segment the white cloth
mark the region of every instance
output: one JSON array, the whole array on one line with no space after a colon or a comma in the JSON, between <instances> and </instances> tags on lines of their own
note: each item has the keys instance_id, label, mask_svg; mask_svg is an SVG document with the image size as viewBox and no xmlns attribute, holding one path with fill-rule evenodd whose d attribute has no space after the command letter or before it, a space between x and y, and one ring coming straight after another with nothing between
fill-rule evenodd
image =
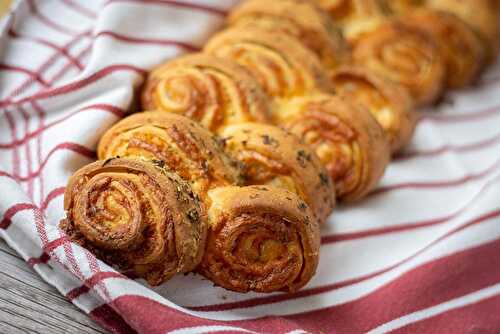
<instances>
[{"instance_id":1,"label":"white cloth","mask_svg":"<svg viewBox=\"0 0 500 334\"><path fill-rule=\"evenodd\" d=\"M63 191L69 176L80 167L95 159L94 150L101 134L129 110L134 110L134 92L141 84L147 71L164 60L201 47L206 39L223 24L224 14L237 0L114 0L106 1L47 0L18 2L13 13L1 22L0 66L0 235L33 266L42 277L107 328L115 332L174 333L205 333L211 331L241 331L265 333L309 332L385 332L397 328L424 332L430 329L446 332L455 328L477 328L500 332L500 319L486 316L499 306L500 246L500 64L489 68L478 85L467 90L449 93L440 107L425 112L412 144L405 155L392 162L376 193L359 203L339 207L322 231L323 242L318 273L304 289L296 294L239 294L213 287L211 283L196 275L178 276L156 290L124 277L63 237L57 226L63 215Z\"/></svg>"}]
</instances>

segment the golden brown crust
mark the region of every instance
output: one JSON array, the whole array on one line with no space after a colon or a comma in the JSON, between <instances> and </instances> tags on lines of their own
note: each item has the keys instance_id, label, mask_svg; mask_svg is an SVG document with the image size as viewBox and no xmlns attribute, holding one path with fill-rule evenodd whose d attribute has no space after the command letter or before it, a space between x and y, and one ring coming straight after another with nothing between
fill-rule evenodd
<instances>
[{"instance_id":1,"label":"golden brown crust","mask_svg":"<svg viewBox=\"0 0 500 334\"><path fill-rule=\"evenodd\" d=\"M433 35L437 39L447 66L447 86L451 88L461 88L473 82L478 76L485 62L486 52L480 38L471 30L469 26L456 16L452 14L435 10L422 8L422 9L415 10L402 18L407 25L422 29Z\"/></svg>"},{"instance_id":2,"label":"golden brown crust","mask_svg":"<svg viewBox=\"0 0 500 334\"><path fill-rule=\"evenodd\" d=\"M320 241L319 226L308 206L295 194L282 189L265 186L249 186L247 187L226 187L214 189L209 194L213 203L209 211L210 231L204 258L197 270L218 285L230 290L242 292L252 291L261 292L286 291L293 292L305 285L314 275L318 263Z\"/></svg>"},{"instance_id":3,"label":"golden brown crust","mask_svg":"<svg viewBox=\"0 0 500 334\"><path fill-rule=\"evenodd\" d=\"M314 53L306 48L294 38L286 34L278 32L272 32L258 28L247 28L243 29L235 27L224 31L214 36L205 47L206 52L222 58L231 59L249 70L269 95L273 97L287 98L304 94L311 91L321 90L331 92L332 88L331 83L321 63Z\"/></svg>"},{"instance_id":4,"label":"golden brown crust","mask_svg":"<svg viewBox=\"0 0 500 334\"><path fill-rule=\"evenodd\" d=\"M381 5L393 14L399 15L409 13L417 8L422 6L425 4L425 0L380 0Z\"/></svg>"},{"instance_id":5,"label":"golden brown crust","mask_svg":"<svg viewBox=\"0 0 500 334\"><path fill-rule=\"evenodd\" d=\"M368 68L375 73L407 88L412 96L417 106L427 105L436 101L443 91L445 76L445 63L435 39L430 35L419 29L414 28L397 21L390 21L380 26L375 30L362 36L357 42L354 48L353 57L355 62Z\"/></svg>"},{"instance_id":6,"label":"golden brown crust","mask_svg":"<svg viewBox=\"0 0 500 334\"><path fill-rule=\"evenodd\" d=\"M295 99L286 105L282 105L277 115L279 124L296 135L313 148L328 171L336 187L337 198L343 201L352 201L359 200L372 190L384 173L390 157L390 146L382 128L368 110L339 97L324 94Z\"/></svg>"},{"instance_id":7,"label":"golden brown crust","mask_svg":"<svg viewBox=\"0 0 500 334\"><path fill-rule=\"evenodd\" d=\"M242 3L232 11L229 20L230 25L243 28L248 27L255 27L262 28L266 30L283 32L294 37L316 54L325 66L330 69L337 68L339 65L349 61L350 55L349 47L343 37L341 32L334 24L329 16L312 2L308 0L282 0L278 1L258 0L249 0Z\"/></svg>"},{"instance_id":8,"label":"golden brown crust","mask_svg":"<svg viewBox=\"0 0 500 334\"><path fill-rule=\"evenodd\" d=\"M496 38L494 42L494 47L493 47L495 54L492 56L494 60L500 53L500 0L492 0L492 2L496 15L496 30L497 30L496 34Z\"/></svg>"},{"instance_id":9,"label":"golden brown crust","mask_svg":"<svg viewBox=\"0 0 500 334\"><path fill-rule=\"evenodd\" d=\"M500 26L498 14L491 0L427 0L428 7L437 9L454 14L460 18L470 26L479 36L483 43L486 53L486 62L493 62L500 46L498 44Z\"/></svg>"},{"instance_id":10,"label":"golden brown crust","mask_svg":"<svg viewBox=\"0 0 500 334\"><path fill-rule=\"evenodd\" d=\"M194 190L202 199L208 190L215 187L238 184L240 180L240 172L236 162L225 153L218 138L214 136L207 130L187 117L172 113L157 111L155 112L143 112L132 115L120 121L107 131L101 139L98 148L98 159L106 159L118 156L123 157L143 157L163 161L166 167L175 172L185 180L191 183Z\"/></svg>"},{"instance_id":11,"label":"golden brown crust","mask_svg":"<svg viewBox=\"0 0 500 334\"><path fill-rule=\"evenodd\" d=\"M328 12L333 19L335 23L341 27L345 37L349 42L353 43L365 33L374 29L379 25L386 20L389 13L384 6L382 6L379 0L315 0L320 6Z\"/></svg>"},{"instance_id":12,"label":"golden brown crust","mask_svg":"<svg viewBox=\"0 0 500 334\"><path fill-rule=\"evenodd\" d=\"M319 159L311 149L305 145L295 136L275 126L251 123L228 126L222 134L225 142L226 150L244 164L243 173L246 185L266 185L278 187L294 192L309 205L321 223L325 222L335 206L335 193L333 185Z\"/></svg>"},{"instance_id":13,"label":"golden brown crust","mask_svg":"<svg viewBox=\"0 0 500 334\"><path fill-rule=\"evenodd\" d=\"M269 122L269 103L266 96L254 78L246 71L235 63L199 53L184 56L160 65L151 72L145 84L141 97L143 110L160 110L182 114L199 122L211 131L216 132L227 125L250 121Z\"/></svg>"},{"instance_id":14,"label":"golden brown crust","mask_svg":"<svg viewBox=\"0 0 500 334\"><path fill-rule=\"evenodd\" d=\"M95 162L82 168L71 177L66 188L64 202L67 218L61 222L61 227L72 240L88 248L99 257L110 264L117 266L147 280L152 285L161 284L177 273L191 271L197 266L201 259L205 245L207 229L206 217L189 185L175 175L158 166L156 161L121 158Z\"/></svg>"},{"instance_id":15,"label":"golden brown crust","mask_svg":"<svg viewBox=\"0 0 500 334\"><path fill-rule=\"evenodd\" d=\"M392 152L395 153L401 150L411 140L416 124L417 118L417 114L413 109L412 101L407 91L403 88L375 74L366 68L355 66L344 67L332 73L332 80L338 93L355 102L359 103L365 108L369 110L385 131L390 143Z\"/></svg>"},{"instance_id":16,"label":"golden brown crust","mask_svg":"<svg viewBox=\"0 0 500 334\"><path fill-rule=\"evenodd\" d=\"M368 17L380 14L382 13L382 8L377 0L315 0L316 3L325 10L334 18L335 22L341 23L347 20L353 19L357 17Z\"/></svg>"}]
</instances>

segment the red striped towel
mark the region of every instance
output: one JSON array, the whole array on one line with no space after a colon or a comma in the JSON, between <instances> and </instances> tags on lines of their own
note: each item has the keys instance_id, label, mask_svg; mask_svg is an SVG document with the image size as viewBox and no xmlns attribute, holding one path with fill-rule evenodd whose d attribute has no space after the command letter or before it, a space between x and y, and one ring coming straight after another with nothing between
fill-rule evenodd
<instances>
[{"instance_id":1,"label":"red striped towel","mask_svg":"<svg viewBox=\"0 0 500 334\"><path fill-rule=\"evenodd\" d=\"M76 169L96 158L94 151L98 137L130 107L135 89L140 85L147 70L161 61L186 51L197 50L222 22L226 12L237 0L81 0L32 0L17 4L12 14L1 23L0 62L0 235L28 261L41 276L104 327L116 333L196 333L219 332L274 333L382 333L392 331L404 333L500 333L500 63L489 69L478 86L466 91L450 93L438 110L425 111L412 144L404 154L393 162L378 189L362 203L339 208L322 232L322 255L318 273L309 285L296 294L235 294L213 286L198 276L177 277L163 286L153 290L120 274L65 238L56 226L63 215L62 196L67 179Z\"/></svg>"}]
</instances>

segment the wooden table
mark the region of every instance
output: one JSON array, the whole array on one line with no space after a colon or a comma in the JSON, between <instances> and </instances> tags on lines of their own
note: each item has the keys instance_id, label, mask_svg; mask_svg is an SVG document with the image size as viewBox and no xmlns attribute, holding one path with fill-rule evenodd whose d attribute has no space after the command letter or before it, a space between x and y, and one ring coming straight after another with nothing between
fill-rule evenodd
<instances>
[{"instance_id":1,"label":"wooden table","mask_svg":"<svg viewBox=\"0 0 500 334\"><path fill-rule=\"evenodd\" d=\"M7 334L29 333L52 334L65 334L80 333L85 334L108 333L81 311L68 301L53 287L44 282L4 241L0 239L0 333Z\"/></svg>"}]
</instances>

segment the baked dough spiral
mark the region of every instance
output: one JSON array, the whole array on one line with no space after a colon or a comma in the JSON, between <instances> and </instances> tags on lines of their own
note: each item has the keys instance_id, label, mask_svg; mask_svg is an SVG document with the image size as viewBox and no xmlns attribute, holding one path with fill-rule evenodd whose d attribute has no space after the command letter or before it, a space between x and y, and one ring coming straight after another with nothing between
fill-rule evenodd
<instances>
[{"instance_id":1,"label":"baked dough spiral","mask_svg":"<svg viewBox=\"0 0 500 334\"><path fill-rule=\"evenodd\" d=\"M178 58L159 66L151 72L146 82L141 96L143 110L160 110L182 114L199 122L211 131L216 132L226 125L250 121L269 123L269 106L266 96L257 83L246 71L236 64L226 60L222 60L201 53L197 53Z\"/></svg>"},{"instance_id":2,"label":"baked dough spiral","mask_svg":"<svg viewBox=\"0 0 500 334\"><path fill-rule=\"evenodd\" d=\"M59 224L70 238L90 250L100 258L112 265L116 265L146 280L152 285L159 285L178 273L188 272L194 269L201 260L205 246L207 228L206 217L189 185L174 174L165 170L159 161L135 160L121 158L95 162L80 169L70 179L65 192L64 207L68 216Z\"/></svg>"},{"instance_id":3,"label":"baked dough spiral","mask_svg":"<svg viewBox=\"0 0 500 334\"><path fill-rule=\"evenodd\" d=\"M496 55L500 47L498 43L500 32L500 24L499 15L494 3L490 0L427 0L426 4L429 7L451 13L457 16L473 28L480 38L486 51L486 60L489 64L496 59Z\"/></svg>"},{"instance_id":4,"label":"baked dough spiral","mask_svg":"<svg viewBox=\"0 0 500 334\"><path fill-rule=\"evenodd\" d=\"M308 206L292 192L267 186L250 186L246 187L223 187L212 190L208 193L212 203L208 213L210 224L206 250L203 260L197 270L216 284L230 290L241 292L253 291L260 292L286 291L293 292L306 284L314 275L318 262L320 240L318 224Z\"/></svg>"},{"instance_id":5,"label":"baked dough spiral","mask_svg":"<svg viewBox=\"0 0 500 334\"><path fill-rule=\"evenodd\" d=\"M250 0L244 2L234 9L229 16L228 21L231 26L237 26L242 28L251 27L256 27L271 31L277 31L285 33L294 37L317 55L325 67L333 69L348 61L350 57L350 53L349 48L340 31L329 16L312 2L307 0L282 0L278 1L258 0Z\"/></svg>"},{"instance_id":6,"label":"baked dough spiral","mask_svg":"<svg viewBox=\"0 0 500 334\"><path fill-rule=\"evenodd\" d=\"M240 291L252 290L266 292L292 289L306 283L312 274L295 276L296 264L302 267L302 261L307 261L306 270L310 270L310 261L317 261L318 253L317 248L314 254L309 253L309 240L297 239L295 228L294 224L305 224L306 216L309 227L304 227L306 233L310 233L308 229L318 228L318 221L307 205L293 193L272 187L258 189L234 186L242 181L240 174L240 165L230 158L223 150L225 140L217 140L208 131L188 118L175 114L158 111L135 114L119 122L104 135L99 145L98 156L114 156L118 154L137 159L144 157L160 159L157 163L180 176L191 183L197 198L201 199L201 207L208 211L208 239L216 243L206 247L204 258L199 271L217 284L229 289ZM239 272L240 261L251 261L249 257L250 248L264 256L255 263L249 262L249 267L256 271L249 276L248 280L260 278L256 273L261 269L263 274L268 270L267 261L288 272L278 273L266 273L266 280L253 285L247 281L240 284L247 284L245 288L235 283L233 279L225 281L221 277ZM266 203L283 202L291 198L304 216L294 216L293 212L260 209L258 197L265 191ZM234 263L230 261L222 268L214 265L211 257L233 251L233 246L242 257ZM239 227L227 215L236 210L237 203L242 203L244 212L238 212L234 218ZM245 196L250 193L250 202L245 202ZM306 243L304 249L300 248L302 242ZM276 250L281 253L276 257ZM288 231L287 224L292 225ZM309 234L303 238L310 238ZM229 132L232 126L227 128Z\"/></svg>"},{"instance_id":7,"label":"baked dough spiral","mask_svg":"<svg viewBox=\"0 0 500 334\"><path fill-rule=\"evenodd\" d=\"M388 12L379 0L315 0L315 2L330 14L336 24L341 27L342 30L345 37L349 42L354 43L361 35L374 29L387 19Z\"/></svg>"},{"instance_id":8,"label":"baked dough spiral","mask_svg":"<svg viewBox=\"0 0 500 334\"><path fill-rule=\"evenodd\" d=\"M452 14L435 10L421 8L423 9L417 9L404 16L405 23L414 27L422 29L433 35L437 39L445 61L447 70L447 86L450 88L461 88L473 82L478 76L485 62L486 55L484 47L478 35L474 33L468 25L456 16Z\"/></svg>"},{"instance_id":9,"label":"baked dough spiral","mask_svg":"<svg viewBox=\"0 0 500 334\"><path fill-rule=\"evenodd\" d=\"M382 176L389 162L390 154L390 146L382 128L368 110L339 97L325 94L319 94L313 97L297 98L282 106L278 115L281 126L303 139L306 144L313 148L327 170L336 188L337 198L343 201L353 201L361 199L371 191Z\"/></svg>"},{"instance_id":10,"label":"baked dough spiral","mask_svg":"<svg viewBox=\"0 0 500 334\"><path fill-rule=\"evenodd\" d=\"M412 96L417 106L427 105L436 101L443 91L445 76L445 64L439 48L434 38L422 30L414 28L397 21L390 21L380 26L373 31L362 36L354 46L353 57L355 62L372 70L375 74L386 78L401 86L406 87Z\"/></svg>"},{"instance_id":11,"label":"baked dough spiral","mask_svg":"<svg viewBox=\"0 0 500 334\"><path fill-rule=\"evenodd\" d=\"M270 96L276 98L287 98L304 95L312 91L332 91L332 85L321 63L314 53L306 48L294 38L286 34L278 32L272 32L264 29L247 27L243 29L237 27L226 30L215 35L205 46L205 51L218 57L233 60L248 69Z\"/></svg>"},{"instance_id":12,"label":"baked dough spiral","mask_svg":"<svg viewBox=\"0 0 500 334\"><path fill-rule=\"evenodd\" d=\"M417 115L413 108L411 97L405 89L381 77L376 75L367 68L352 66L344 67L332 73L332 80L335 86L336 91L350 100L359 103L365 108L369 110L384 130L389 140L391 147L391 151L395 153L401 150L411 139L416 125Z\"/></svg>"},{"instance_id":13,"label":"baked dough spiral","mask_svg":"<svg viewBox=\"0 0 500 334\"><path fill-rule=\"evenodd\" d=\"M185 180L191 183L194 191L202 198L208 190L217 187L238 184L242 181L238 164L225 153L221 146L220 140L200 125L188 118L177 114L159 111L153 111L134 114L118 122L105 133L101 139L98 148L98 156L101 160L118 156L123 157L143 157L162 161L167 168L174 171Z\"/></svg>"},{"instance_id":14,"label":"baked dough spiral","mask_svg":"<svg viewBox=\"0 0 500 334\"><path fill-rule=\"evenodd\" d=\"M243 175L246 185L269 185L285 189L295 193L307 203L321 223L325 222L335 206L335 191L327 172L314 152L307 146L300 142L298 138L286 131L274 126L254 123L245 123L227 127L221 134L225 143L225 148L236 159L243 163Z\"/></svg>"}]
</instances>

